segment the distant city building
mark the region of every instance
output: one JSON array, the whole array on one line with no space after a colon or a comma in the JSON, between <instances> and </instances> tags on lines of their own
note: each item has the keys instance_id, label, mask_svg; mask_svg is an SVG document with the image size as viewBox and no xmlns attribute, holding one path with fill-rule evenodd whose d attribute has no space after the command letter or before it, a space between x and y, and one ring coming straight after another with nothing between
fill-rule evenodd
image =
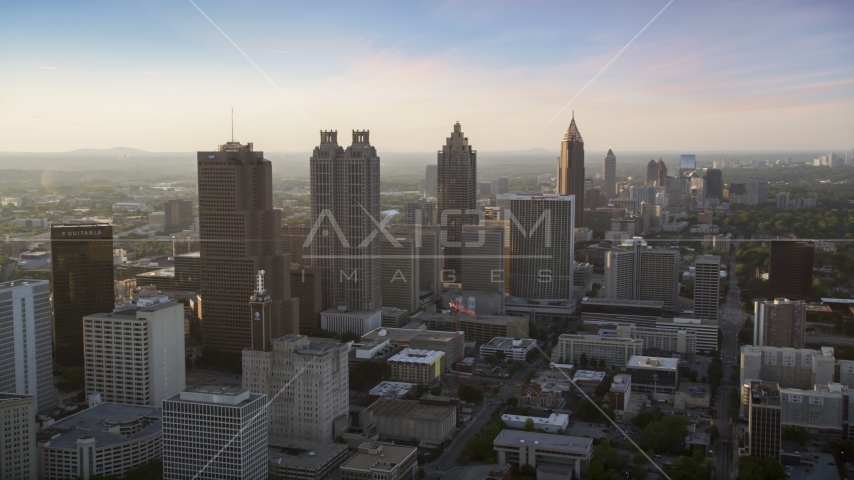
<instances>
[{"instance_id":1,"label":"distant city building","mask_svg":"<svg viewBox=\"0 0 854 480\"><path fill-rule=\"evenodd\" d=\"M50 414L57 404L53 381L52 340L52 326L50 291L50 283L45 280L16 280L8 282L0 282L0 364L0 392L10 394L29 395L35 398L35 410L41 414Z\"/></svg>"},{"instance_id":2,"label":"distant city building","mask_svg":"<svg viewBox=\"0 0 854 480\"><path fill-rule=\"evenodd\" d=\"M754 302L755 319L753 345L760 346L785 347L798 349L805 348L804 336L806 325L806 304L802 301L791 301L787 299L779 298L772 300L759 299Z\"/></svg>"},{"instance_id":3,"label":"distant city building","mask_svg":"<svg viewBox=\"0 0 854 480\"><path fill-rule=\"evenodd\" d=\"M79 367L84 365L83 346L83 317L95 313L112 311L114 307L113 240L112 226L108 224L55 225L51 226L51 245L54 313L53 334L55 361L59 367Z\"/></svg>"},{"instance_id":4,"label":"distant city building","mask_svg":"<svg viewBox=\"0 0 854 480\"><path fill-rule=\"evenodd\" d=\"M182 231L188 229L193 222L193 202L186 200L169 200L164 206L165 231L169 233Z\"/></svg>"},{"instance_id":5,"label":"distant city building","mask_svg":"<svg viewBox=\"0 0 854 480\"><path fill-rule=\"evenodd\" d=\"M550 413L548 417L540 416L534 416L511 414L504 414L500 417L507 427L520 430L524 429L527 420L530 419L534 424L534 429L540 429L548 433L557 433L566 430L568 425L569 415L558 413Z\"/></svg>"},{"instance_id":6,"label":"distant city building","mask_svg":"<svg viewBox=\"0 0 854 480\"><path fill-rule=\"evenodd\" d=\"M636 237L632 239L623 241L620 249L610 250L605 258L605 279L604 298L626 300L661 301L665 311L675 312L678 304L680 256L677 249L651 248L643 238Z\"/></svg>"},{"instance_id":7,"label":"distant city building","mask_svg":"<svg viewBox=\"0 0 854 480\"><path fill-rule=\"evenodd\" d=\"M264 480L268 479L267 397L244 390L227 387L193 387L163 401L163 480L239 478L243 479Z\"/></svg>"},{"instance_id":8,"label":"distant city building","mask_svg":"<svg viewBox=\"0 0 854 480\"><path fill-rule=\"evenodd\" d=\"M414 202L406 202L405 207L405 218L406 224L419 224L423 225L434 224L436 223L436 208L437 204L424 198Z\"/></svg>"},{"instance_id":9,"label":"distant city building","mask_svg":"<svg viewBox=\"0 0 854 480\"><path fill-rule=\"evenodd\" d=\"M437 195L438 191L438 165L432 164L433 165L427 164L425 171L425 189L424 194L433 196Z\"/></svg>"},{"instance_id":10,"label":"distant city building","mask_svg":"<svg viewBox=\"0 0 854 480\"><path fill-rule=\"evenodd\" d=\"M290 259L290 263L294 263L306 265L311 263L311 251L310 246L306 246L305 244L310 232L310 227L307 225L294 225L284 224L281 229L282 233L283 253L288 254Z\"/></svg>"},{"instance_id":11,"label":"distant city building","mask_svg":"<svg viewBox=\"0 0 854 480\"><path fill-rule=\"evenodd\" d=\"M740 377L743 381L752 379L779 383L781 388L795 388L805 390L812 389L815 384L827 384L833 382L835 365L834 352L832 347L823 347L819 350L748 346L741 346L741 366Z\"/></svg>"},{"instance_id":12,"label":"distant city building","mask_svg":"<svg viewBox=\"0 0 854 480\"><path fill-rule=\"evenodd\" d=\"M216 151L201 151L197 153L198 176L199 222L201 242L201 283L203 343L206 347L237 353L251 344L250 310L245 300L251 295L256 273L261 269L269 273L267 283L273 295L271 316L273 332L277 336L298 331L296 301L290 298L289 267L281 250L281 210L273 207L272 196L272 163L259 151L254 151L252 142L245 145L232 141L219 146Z\"/></svg>"},{"instance_id":13,"label":"distant city building","mask_svg":"<svg viewBox=\"0 0 854 480\"><path fill-rule=\"evenodd\" d=\"M776 208L789 208L789 193L785 192L781 192L776 195Z\"/></svg>"},{"instance_id":14,"label":"distant city building","mask_svg":"<svg viewBox=\"0 0 854 480\"><path fill-rule=\"evenodd\" d=\"M418 448L414 447L384 443L365 443L360 446L357 453L340 466L341 480L364 480L368 479L387 480L416 480L418 469Z\"/></svg>"},{"instance_id":15,"label":"distant city building","mask_svg":"<svg viewBox=\"0 0 854 480\"><path fill-rule=\"evenodd\" d=\"M71 478L91 479L97 475L121 477L129 470L161 457L162 433L162 417L160 408L104 403L92 407L58 421L39 435L45 439L38 442L38 455L40 463L40 478L46 480L63 480ZM197 429L188 434L206 445L212 437L207 431L203 434L201 429ZM198 478L212 478L202 476Z\"/></svg>"},{"instance_id":16,"label":"distant city building","mask_svg":"<svg viewBox=\"0 0 854 480\"><path fill-rule=\"evenodd\" d=\"M299 300L299 323L301 335L308 335L321 329L320 314L322 310L322 296L320 271L312 266L292 263L290 272L291 280L291 294Z\"/></svg>"},{"instance_id":17,"label":"distant city building","mask_svg":"<svg viewBox=\"0 0 854 480\"><path fill-rule=\"evenodd\" d=\"M174 265L173 270L173 274L174 290L184 292L195 292L197 293L201 291L201 259L199 251L173 256Z\"/></svg>"},{"instance_id":18,"label":"distant city building","mask_svg":"<svg viewBox=\"0 0 854 480\"><path fill-rule=\"evenodd\" d=\"M173 256L175 256L200 251L200 235L189 230L184 230L179 233L171 235L173 248L172 249Z\"/></svg>"},{"instance_id":19,"label":"distant city building","mask_svg":"<svg viewBox=\"0 0 854 480\"><path fill-rule=\"evenodd\" d=\"M680 170L688 170L688 171L696 169L696 155L692 154L682 154L680 157L680 162L679 166Z\"/></svg>"},{"instance_id":20,"label":"distant city building","mask_svg":"<svg viewBox=\"0 0 854 480\"><path fill-rule=\"evenodd\" d=\"M558 161L558 169L556 183L556 193L562 196L574 195L573 203L574 211L572 215L573 225L581 226L584 209L584 181L585 177L584 158L584 143L576 124L573 116L570 125L562 140L560 154Z\"/></svg>"},{"instance_id":21,"label":"distant city building","mask_svg":"<svg viewBox=\"0 0 854 480\"><path fill-rule=\"evenodd\" d=\"M767 183L759 180L758 178L748 178L747 195L747 203L751 205L759 205L767 202Z\"/></svg>"},{"instance_id":22,"label":"distant city building","mask_svg":"<svg viewBox=\"0 0 854 480\"><path fill-rule=\"evenodd\" d=\"M424 296L432 294L434 300L440 299L442 287L441 272L442 268L441 245L441 232L438 225L393 225L388 231L393 235L402 234L406 237L415 239L415 247L418 259L419 285L420 292L424 302Z\"/></svg>"},{"instance_id":23,"label":"distant city building","mask_svg":"<svg viewBox=\"0 0 854 480\"><path fill-rule=\"evenodd\" d=\"M36 447L36 439L37 427L36 423L37 409L36 396L0 392L0 478L12 480L29 480L37 478L50 478L39 474L39 462Z\"/></svg>"},{"instance_id":24,"label":"distant city building","mask_svg":"<svg viewBox=\"0 0 854 480\"><path fill-rule=\"evenodd\" d=\"M495 194L506 194L510 193L509 186L509 177L505 176L502 176L495 181Z\"/></svg>"},{"instance_id":25,"label":"distant city building","mask_svg":"<svg viewBox=\"0 0 854 480\"><path fill-rule=\"evenodd\" d=\"M752 380L749 387L749 415L748 428L749 450L750 455L761 458L772 457L779 460L780 453L782 429L781 418L782 411L780 399L780 387L777 383Z\"/></svg>"},{"instance_id":26,"label":"distant city building","mask_svg":"<svg viewBox=\"0 0 854 480\"><path fill-rule=\"evenodd\" d=\"M529 317L502 315L478 315L478 317L472 317L466 314L460 314L460 329L466 333L466 340L478 343L486 343L495 337L529 338ZM442 313L431 314L423 313L414 319L423 323L428 330L447 331L454 332L456 328L455 315L450 313L446 314Z\"/></svg>"},{"instance_id":27,"label":"distant city building","mask_svg":"<svg viewBox=\"0 0 854 480\"><path fill-rule=\"evenodd\" d=\"M172 302L163 296L152 300L140 299L135 306L120 308L110 313L99 313L82 317L85 361L85 389L87 394L100 394L102 401L122 404L159 407L163 399L178 394L186 387L184 335L184 304Z\"/></svg>"},{"instance_id":28,"label":"distant city building","mask_svg":"<svg viewBox=\"0 0 854 480\"><path fill-rule=\"evenodd\" d=\"M581 289L584 295L591 291L593 282L594 268L592 264L584 262L576 262L573 271L573 285L575 289Z\"/></svg>"},{"instance_id":29,"label":"distant city building","mask_svg":"<svg viewBox=\"0 0 854 480\"><path fill-rule=\"evenodd\" d=\"M380 264L381 290L384 307L393 307L408 310L412 312L420 310L421 306L420 274L419 270L420 264L416 245L418 238L411 238L398 234L393 238L381 237L380 242L380 253L383 259Z\"/></svg>"},{"instance_id":30,"label":"distant city building","mask_svg":"<svg viewBox=\"0 0 854 480\"><path fill-rule=\"evenodd\" d=\"M616 196L616 157L610 147L603 160L603 169L604 187L602 191L605 197L609 200Z\"/></svg>"},{"instance_id":31,"label":"distant city building","mask_svg":"<svg viewBox=\"0 0 854 480\"><path fill-rule=\"evenodd\" d=\"M497 312L503 315L505 290L504 280L505 272L506 229L505 225L465 225L462 229L462 241L461 256L462 274L460 279L465 290L497 294L501 304Z\"/></svg>"},{"instance_id":32,"label":"distant city building","mask_svg":"<svg viewBox=\"0 0 854 480\"><path fill-rule=\"evenodd\" d=\"M340 306L356 311L379 311L381 305L379 240L374 222L380 222L380 160L374 147L370 143L370 132L352 130L352 144L345 148L338 145L337 131L321 131L320 146L315 147L310 162L312 231L310 235L313 265L321 270L323 307L327 309Z\"/></svg>"},{"instance_id":33,"label":"distant city building","mask_svg":"<svg viewBox=\"0 0 854 480\"><path fill-rule=\"evenodd\" d=\"M442 232L442 244L444 248L443 269L458 277L461 273L461 249L462 229L463 225L473 225L478 223L478 216L475 212L477 191L477 153L468 142L461 129L461 125L457 122L451 135L438 153L438 201L437 216Z\"/></svg>"},{"instance_id":34,"label":"distant city building","mask_svg":"<svg viewBox=\"0 0 854 480\"><path fill-rule=\"evenodd\" d=\"M717 320L694 318L683 318L679 317L671 318L662 317L655 320L655 327L672 331L684 330L690 332L692 331L696 333L697 343L697 350L707 352L714 350L719 350L718 340L720 328L719 324Z\"/></svg>"},{"instance_id":35,"label":"distant city building","mask_svg":"<svg viewBox=\"0 0 854 480\"><path fill-rule=\"evenodd\" d=\"M772 240L770 245L768 294L769 298L786 298L792 300L812 301L814 297L812 287L813 261L815 247L813 241L807 240Z\"/></svg>"},{"instance_id":36,"label":"distant city building","mask_svg":"<svg viewBox=\"0 0 854 480\"><path fill-rule=\"evenodd\" d=\"M321 480L329 478L337 468L351 457L346 444L289 439L281 437L271 437L268 443L268 473L270 477L285 480Z\"/></svg>"},{"instance_id":37,"label":"distant city building","mask_svg":"<svg viewBox=\"0 0 854 480\"><path fill-rule=\"evenodd\" d=\"M478 194L484 196L489 196L493 194L493 184L490 182L480 182L478 185Z\"/></svg>"},{"instance_id":38,"label":"distant city building","mask_svg":"<svg viewBox=\"0 0 854 480\"><path fill-rule=\"evenodd\" d=\"M720 305L719 301L721 277L720 278L721 266L721 260L720 256L710 255L698 255L695 260L694 306L694 318L703 319L708 319L716 321L719 319Z\"/></svg>"}]
</instances>

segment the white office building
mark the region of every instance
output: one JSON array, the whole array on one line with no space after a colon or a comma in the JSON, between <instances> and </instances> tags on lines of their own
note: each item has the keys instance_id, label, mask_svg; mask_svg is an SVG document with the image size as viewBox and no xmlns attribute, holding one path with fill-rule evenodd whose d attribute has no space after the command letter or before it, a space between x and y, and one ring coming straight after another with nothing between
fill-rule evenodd
<instances>
[{"instance_id":1,"label":"white office building","mask_svg":"<svg viewBox=\"0 0 854 480\"><path fill-rule=\"evenodd\" d=\"M621 248L609 251L606 257L604 298L627 300L644 300L661 301L665 311L673 312L678 304L679 283L678 279L679 265L679 254L678 250L650 247L640 236L622 242Z\"/></svg>"},{"instance_id":2,"label":"white office building","mask_svg":"<svg viewBox=\"0 0 854 480\"><path fill-rule=\"evenodd\" d=\"M604 360L606 365L610 367L624 367L630 358L637 355L641 355L643 346L642 340L629 338L618 338L599 335L563 334L558 337L558 342L552 350L552 361L558 361L562 359L562 363L578 364L583 354L589 362Z\"/></svg>"},{"instance_id":3,"label":"white office building","mask_svg":"<svg viewBox=\"0 0 854 480\"><path fill-rule=\"evenodd\" d=\"M693 318L674 317L676 318L659 318L655 320L655 328L676 331L683 330L696 333L696 350L701 351L708 352L712 350L718 350L718 333L720 328L718 322L713 320Z\"/></svg>"},{"instance_id":4,"label":"white office building","mask_svg":"<svg viewBox=\"0 0 854 480\"><path fill-rule=\"evenodd\" d=\"M805 390L811 390L815 384L827 384L833 382L835 363L833 347L823 347L819 350L750 346L742 346L741 351L741 368L740 377L743 383L749 380L759 380L778 383L781 388L793 388Z\"/></svg>"},{"instance_id":5,"label":"white office building","mask_svg":"<svg viewBox=\"0 0 854 480\"><path fill-rule=\"evenodd\" d=\"M499 351L507 360L521 361L525 361L528 353L537 347L537 342L533 339L516 339L504 337L495 337L490 342L485 344L480 347L480 353L481 357L485 357L489 355L496 355Z\"/></svg>"},{"instance_id":6,"label":"white office building","mask_svg":"<svg viewBox=\"0 0 854 480\"><path fill-rule=\"evenodd\" d=\"M528 418L532 421L535 429L541 429L548 433L556 433L567 428L570 415L557 413L552 413L547 417L536 417L523 415L507 414L503 414L501 418L509 428L520 429L524 429Z\"/></svg>"},{"instance_id":7,"label":"white office building","mask_svg":"<svg viewBox=\"0 0 854 480\"><path fill-rule=\"evenodd\" d=\"M163 399L179 394L186 386L184 330L184 308L182 304L170 301L164 295L147 299L139 299L136 304L121 308L111 313L99 313L83 317L85 373L86 393L100 393L102 401L133 405L145 405L159 407Z\"/></svg>"},{"instance_id":8,"label":"white office building","mask_svg":"<svg viewBox=\"0 0 854 480\"><path fill-rule=\"evenodd\" d=\"M543 468L543 474L552 469L558 469L562 478L582 478L582 474L586 472L592 456L593 442L591 438L520 431L505 429L496 438L493 443L497 456L498 465L507 463L520 467L528 464L535 469Z\"/></svg>"},{"instance_id":9,"label":"white office building","mask_svg":"<svg viewBox=\"0 0 854 480\"><path fill-rule=\"evenodd\" d=\"M0 392L13 393L36 396L37 412L44 414L50 414L56 403L53 379L52 340L52 323L50 293L50 282L42 280L18 280L0 283Z\"/></svg>"},{"instance_id":10,"label":"white office building","mask_svg":"<svg viewBox=\"0 0 854 480\"><path fill-rule=\"evenodd\" d=\"M268 449L266 407L267 397L244 390L226 387L198 387L188 389L163 401L163 479L167 480L240 478L250 480L266 480L268 476Z\"/></svg>"},{"instance_id":11,"label":"white office building","mask_svg":"<svg viewBox=\"0 0 854 480\"><path fill-rule=\"evenodd\" d=\"M273 340L269 350L247 349L243 351L243 388L266 395L272 401L267 410L268 429L271 437L283 437L331 443L342 426L346 426L349 406L349 383L348 345L332 339L316 338L298 335L287 335Z\"/></svg>"},{"instance_id":12,"label":"white office building","mask_svg":"<svg viewBox=\"0 0 854 480\"><path fill-rule=\"evenodd\" d=\"M32 395L23 395L11 393L0 393L0 478L12 480L28 480L37 478L38 472L36 447L36 397Z\"/></svg>"}]
</instances>

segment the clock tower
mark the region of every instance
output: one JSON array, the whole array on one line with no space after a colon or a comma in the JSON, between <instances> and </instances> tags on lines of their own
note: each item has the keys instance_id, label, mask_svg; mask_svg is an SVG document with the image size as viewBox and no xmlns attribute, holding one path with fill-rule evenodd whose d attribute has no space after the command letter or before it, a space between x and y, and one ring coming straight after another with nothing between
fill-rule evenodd
<instances>
[{"instance_id":1,"label":"clock tower","mask_svg":"<svg viewBox=\"0 0 854 480\"><path fill-rule=\"evenodd\" d=\"M252 350L267 351L271 348L271 307L272 301L271 297L266 290L264 284L264 280L265 270L260 270L257 275L257 284L254 292L249 301L251 313Z\"/></svg>"}]
</instances>

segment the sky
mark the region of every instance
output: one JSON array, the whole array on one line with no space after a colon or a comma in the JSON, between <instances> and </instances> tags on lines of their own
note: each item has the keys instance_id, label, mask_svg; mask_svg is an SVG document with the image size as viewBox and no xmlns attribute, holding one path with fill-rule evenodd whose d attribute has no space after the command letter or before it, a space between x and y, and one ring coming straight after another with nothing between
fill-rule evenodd
<instances>
[{"instance_id":1,"label":"sky","mask_svg":"<svg viewBox=\"0 0 854 480\"><path fill-rule=\"evenodd\" d=\"M234 109L234 138L266 151L309 151L319 142L318 130L371 129L371 143L381 152L439 150L457 120L476 150L494 151L542 148L556 151L573 113L587 149L623 151L824 150L854 148L854 1L801 2L649 0L622 2L502 2L286 2L208 0L132 1L14 2L0 6L0 151L58 152L84 148L132 147L152 151L207 151L231 138L231 109Z\"/></svg>"}]
</instances>

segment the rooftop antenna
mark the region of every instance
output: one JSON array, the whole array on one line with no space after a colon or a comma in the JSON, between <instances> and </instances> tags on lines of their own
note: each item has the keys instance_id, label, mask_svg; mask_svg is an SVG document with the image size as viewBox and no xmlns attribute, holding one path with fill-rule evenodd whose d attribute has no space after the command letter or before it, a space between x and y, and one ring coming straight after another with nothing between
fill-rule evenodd
<instances>
[{"instance_id":1,"label":"rooftop antenna","mask_svg":"<svg viewBox=\"0 0 854 480\"><path fill-rule=\"evenodd\" d=\"M232 144L234 141L233 122L233 106L231 109L231 128Z\"/></svg>"}]
</instances>

